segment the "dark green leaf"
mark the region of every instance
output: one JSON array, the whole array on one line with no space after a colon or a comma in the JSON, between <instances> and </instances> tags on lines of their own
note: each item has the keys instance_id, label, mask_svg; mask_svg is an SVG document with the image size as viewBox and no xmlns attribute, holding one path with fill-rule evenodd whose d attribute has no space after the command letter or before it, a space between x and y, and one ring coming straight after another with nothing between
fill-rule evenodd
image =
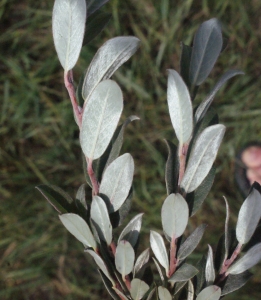
<instances>
[{"instance_id":1,"label":"dark green leaf","mask_svg":"<svg viewBox=\"0 0 261 300\"><path fill-rule=\"evenodd\" d=\"M85 184L82 184L79 188L76 195L75 203L78 211L81 216L85 219L87 219L88 211L88 209L86 201L85 188Z\"/></svg>"},{"instance_id":2,"label":"dark green leaf","mask_svg":"<svg viewBox=\"0 0 261 300\"><path fill-rule=\"evenodd\" d=\"M201 260L197 263L195 267L199 270L199 273L193 278L193 282L195 289L196 294L197 294L201 291L205 284L205 273L206 261L206 256L202 256Z\"/></svg>"},{"instance_id":3,"label":"dark green leaf","mask_svg":"<svg viewBox=\"0 0 261 300\"><path fill-rule=\"evenodd\" d=\"M87 6L87 13L88 17L103 6L105 4L110 0L86 0Z\"/></svg>"},{"instance_id":4,"label":"dark green leaf","mask_svg":"<svg viewBox=\"0 0 261 300\"><path fill-rule=\"evenodd\" d=\"M178 188L179 165L179 163L177 150L177 146L172 143L172 142L168 140L164 140L166 143L168 150L168 158L166 163L165 172L165 179L166 183L167 193L169 195L173 193L176 193Z\"/></svg>"},{"instance_id":5,"label":"dark green leaf","mask_svg":"<svg viewBox=\"0 0 261 300\"><path fill-rule=\"evenodd\" d=\"M184 81L188 88L190 88L190 83L189 74L191 57L192 51L192 47L185 45L182 41L181 43L181 50L180 69L180 73Z\"/></svg>"},{"instance_id":6,"label":"dark green leaf","mask_svg":"<svg viewBox=\"0 0 261 300\"><path fill-rule=\"evenodd\" d=\"M175 283L173 291L174 296L175 295L185 286L187 282L185 281L182 281Z\"/></svg>"},{"instance_id":7,"label":"dark green leaf","mask_svg":"<svg viewBox=\"0 0 261 300\"><path fill-rule=\"evenodd\" d=\"M251 272L247 271L244 272L240 274L234 275L229 274L227 278L224 286L221 293L222 296L230 293L233 292L238 289L245 285L246 283L253 275Z\"/></svg>"},{"instance_id":8,"label":"dark green leaf","mask_svg":"<svg viewBox=\"0 0 261 300\"><path fill-rule=\"evenodd\" d=\"M116 293L112 288L112 285L110 281L103 273L99 268L98 271L107 290L111 297L115 300L120 300L119 296Z\"/></svg>"},{"instance_id":9,"label":"dark green leaf","mask_svg":"<svg viewBox=\"0 0 261 300\"><path fill-rule=\"evenodd\" d=\"M179 269L177 269L175 273L170 277L168 281L173 285L174 283L179 282L185 281L186 282L193 277L198 273L198 270L193 266L189 264L184 263Z\"/></svg>"}]
</instances>

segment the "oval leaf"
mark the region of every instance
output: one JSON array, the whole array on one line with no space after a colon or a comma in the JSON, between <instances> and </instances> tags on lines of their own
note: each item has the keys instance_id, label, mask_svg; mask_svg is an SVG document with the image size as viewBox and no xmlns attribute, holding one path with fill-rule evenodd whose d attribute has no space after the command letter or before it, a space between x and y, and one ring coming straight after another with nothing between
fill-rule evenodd
<instances>
[{"instance_id":1,"label":"oval leaf","mask_svg":"<svg viewBox=\"0 0 261 300\"><path fill-rule=\"evenodd\" d=\"M163 238L162 237L160 234L154 231L151 231L150 234L150 242L151 248L155 256L161 265L165 268L166 274L166 276L169 272L169 261L166 249Z\"/></svg>"},{"instance_id":2,"label":"oval leaf","mask_svg":"<svg viewBox=\"0 0 261 300\"><path fill-rule=\"evenodd\" d=\"M229 268L227 272L228 274L232 274L234 275L242 273L257 264L261 259L261 243L259 243L251 248L242 258L237 261Z\"/></svg>"},{"instance_id":3,"label":"oval leaf","mask_svg":"<svg viewBox=\"0 0 261 300\"><path fill-rule=\"evenodd\" d=\"M123 96L120 88L113 80L107 80L102 82L97 86L84 109L82 123L82 128L80 134L80 140L82 149L86 157L92 160L99 158L105 151L110 141L117 126L123 107Z\"/></svg>"},{"instance_id":4,"label":"oval leaf","mask_svg":"<svg viewBox=\"0 0 261 300\"><path fill-rule=\"evenodd\" d=\"M197 300L216 300L220 299L221 294L221 290L220 287L213 285L211 285L202 290L198 295L196 299Z\"/></svg>"},{"instance_id":5,"label":"oval leaf","mask_svg":"<svg viewBox=\"0 0 261 300\"><path fill-rule=\"evenodd\" d=\"M119 209L126 199L129 193L132 184L134 169L134 162L132 157L128 152L119 157L110 164L106 169L103 176L100 187L100 193L104 194L108 197L110 201L109 205L109 213L114 212Z\"/></svg>"},{"instance_id":6,"label":"oval leaf","mask_svg":"<svg viewBox=\"0 0 261 300\"><path fill-rule=\"evenodd\" d=\"M187 203L183 197L179 194L170 194L165 200L162 206L161 214L163 230L170 238L174 238L175 239L181 236L184 232L188 222L189 215L189 211Z\"/></svg>"},{"instance_id":7,"label":"oval leaf","mask_svg":"<svg viewBox=\"0 0 261 300\"><path fill-rule=\"evenodd\" d=\"M131 288L130 290L131 296L134 300L138 300L142 299L142 298L149 289L149 286L143 281L139 279L135 278L131 281Z\"/></svg>"},{"instance_id":8,"label":"oval leaf","mask_svg":"<svg viewBox=\"0 0 261 300\"><path fill-rule=\"evenodd\" d=\"M91 63L86 73L83 85L82 92L83 97L86 101L93 92L97 85L103 80L110 78L117 69L125 62L135 53L139 46L139 39L130 36L128 37L119 37L113 38L108 41L98 50Z\"/></svg>"},{"instance_id":9,"label":"oval leaf","mask_svg":"<svg viewBox=\"0 0 261 300\"><path fill-rule=\"evenodd\" d=\"M198 273L198 271L194 266L184 263L170 278L168 281L172 283L170 284L173 284L177 282L180 282L187 281L193 277Z\"/></svg>"},{"instance_id":10,"label":"oval leaf","mask_svg":"<svg viewBox=\"0 0 261 300\"><path fill-rule=\"evenodd\" d=\"M105 203L100 197L96 196L94 196L92 201L91 208L91 218L102 240L106 241L107 245L110 245L112 241L112 225L111 225L109 216L106 204Z\"/></svg>"},{"instance_id":11,"label":"oval leaf","mask_svg":"<svg viewBox=\"0 0 261 300\"><path fill-rule=\"evenodd\" d=\"M158 287L158 291L159 299L162 300L172 300L172 297L169 291L165 288L161 286Z\"/></svg>"},{"instance_id":12,"label":"oval leaf","mask_svg":"<svg viewBox=\"0 0 261 300\"><path fill-rule=\"evenodd\" d=\"M244 202L240 209L236 228L236 233L237 239L241 244L245 244L249 241L253 234L256 228L261 217L261 196L259 192L254 188L253 188L251 192Z\"/></svg>"},{"instance_id":13,"label":"oval leaf","mask_svg":"<svg viewBox=\"0 0 261 300\"><path fill-rule=\"evenodd\" d=\"M193 127L193 122L192 105L188 89L180 75L174 70L168 70L169 72L168 81L167 98L169 110L171 121L177 137L181 145L187 142L190 138L192 133Z\"/></svg>"},{"instance_id":14,"label":"oval leaf","mask_svg":"<svg viewBox=\"0 0 261 300\"><path fill-rule=\"evenodd\" d=\"M52 22L54 43L60 62L65 70L68 71L72 69L75 65L78 59L81 50L84 34L86 18L86 0L55 0L53 11L53 18Z\"/></svg>"},{"instance_id":15,"label":"oval leaf","mask_svg":"<svg viewBox=\"0 0 261 300\"><path fill-rule=\"evenodd\" d=\"M96 243L94 238L87 223L79 216L77 214L69 213L68 214L64 214L59 216L60 219L63 224L69 232L73 235L81 242L86 246L91 247L95 250L96 250Z\"/></svg>"},{"instance_id":16,"label":"oval leaf","mask_svg":"<svg viewBox=\"0 0 261 300\"><path fill-rule=\"evenodd\" d=\"M246 271L240 274L234 275L231 275L233 274L228 275L224 286L222 288L222 296L233 292L238 289L245 285L248 280L254 275L248 271Z\"/></svg>"},{"instance_id":17,"label":"oval leaf","mask_svg":"<svg viewBox=\"0 0 261 300\"><path fill-rule=\"evenodd\" d=\"M137 274L145 264L149 261L150 253L150 249L148 248L142 252L138 257L136 260L136 262L134 266L134 272L133 270L134 276L135 278L135 274Z\"/></svg>"},{"instance_id":18,"label":"oval leaf","mask_svg":"<svg viewBox=\"0 0 261 300\"><path fill-rule=\"evenodd\" d=\"M125 277L125 276L132 272L134 263L135 255L134 251L131 245L128 241L120 241L116 249L115 258L115 262L116 268L121 274L124 279Z\"/></svg>"},{"instance_id":19,"label":"oval leaf","mask_svg":"<svg viewBox=\"0 0 261 300\"><path fill-rule=\"evenodd\" d=\"M210 245L208 245L209 249L207 258L205 272L205 276L207 284L208 285L212 285L215 279L215 273L213 257L213 251Z\"/></svg>"},{"instance_id":20,"label":"oval leaf","mask_svg":"<svg viewBox=\"0 0 261 300\"><path fill-rule=\"evenodd\" d=\"M221 51L223 42L222 39L221 25L217 19L213 18L205 22L201 25L196 33L194 38L192 52L191 56L190 71L190 81L192 86L200 85L208 76L212 69Z\"/></svg>"},{"instance_id":21,"label":"oval leaf","mask_svg":"<svg viewBox=\"0 0 261 300\"><path fill-rule=\"evenodd\" d=\"M140 230L141 229L142 219L143 213L139 214L132 219L123 230L118 240L118 244L121 240L126 240L134 247L138 239Z\"/></svg>"},{"instance_id":22,"label":"oval leaf","mask_svg":"<svg viewBox=\"0 0 261 300\"><path fill-rule=\"evenodd\" d=\"M225 132L225 126L221 124L217 124L206 128L199 136L192 150L184 176L181 182L181 187L188 193L194 191L202 182L209 172L215 159L220 145Z\"/></svg>"}]
</instances>

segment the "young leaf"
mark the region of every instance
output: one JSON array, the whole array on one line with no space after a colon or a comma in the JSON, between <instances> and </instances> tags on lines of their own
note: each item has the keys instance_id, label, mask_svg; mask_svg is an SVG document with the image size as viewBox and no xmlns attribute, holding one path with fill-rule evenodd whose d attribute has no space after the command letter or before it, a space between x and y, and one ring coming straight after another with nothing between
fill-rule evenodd
<instances>
[{"instance_id":1,"label":"young leaf","mask_svg":"<svg viewBox=\"0 0 261 300\"><path fill-rule=\"evenodd\" d=\"M192 47L185 45L182 41L181 46L181 51L180 68L180 74L188 88L190 87L189 73L192 50Z\"/></svg>"},{"instance_id":2,"label":"young leaf","mask_svg":"<svg viewBox=\"0 0 261 300\"><path fill-rule=\"evenodd\" d=\"M155 256L161 265L165 268L166 274L166 276L169 272L169 261L166 249L162 236L158 233L154 231L151 231L150 234L150 242L151 248Z\"/></svg>"},{"instance_id":3,"label":"young leaf","mask_svg":"<svg viewBox=\"0 0 261 300\"><path fill-rule=\"evenodd\" d=\"M86 4L85 0L55 0L53 11L53 18L52 22L53 28L53 35L55 47L61 64L66 71L71 70L75 65L78 59L81 50L84 34L86 18Z\"/></svg>"},{"instance_id":4,"label":"young leaf","mask_svg":"<svg viewBox=\"0 0 261 300\"><path fill-rule=\"evenodd\" d=\"M254 275L248 271L246 271L240 274L234 275L231 275L233 274L228 275L227 279L221 293L222 296L233 292L238 289L245 285L248 280Z\"/></svg>"},{"instance_id":5,"label":"young leaf","mask_svg":"<svg viewBox=\"0 0 261 300\"><path fill-rule=\"evenodd\" d=\"M110 0L86 0L87 4L87 10L88 16L89 16L99 9L100 8Z\"/></svg>"},{"instance_id":6,"label":"young leaf","mask_svg":"<svg viewBox=\"0 0 261 300\"><path fill-rule=\"evenodd\" d=\"M242 273L257 264L261 259L261 243L259 243L251 248L243 257L238 260L229 268L227 272L228 274L232 274L234 275Z\"/></svg>"},{"instance_id":7,"label":"young leaf","mask_svg":"<svg viewBox=\"0 0 261 300\"><path fill-rule=\"evenodd\" d=\"M221 296L221 291L220 287L219 287L215 285L211 285L202 290L198 295L196 299L197 300L219 300Z\"/></svg>"},{"instance_id":8,"label":"young leaf","mask_svg":"<svg viewBox=\"0 0 261 300\"><path fill-rule=\"evenodd\" d=\"M136 275L146 263L147 264L148 260L149 262L150 252L150 248L148 248L145 250L140 254L136 260L134 267L133 274L134 272L133 276L135 277L135 273Z\"/></svg>"},{"instance_id":9,"label":"young leaf","mask_svg":"<svg viewBox=\"0 0 261 300\"><path fill-rule=\"evenodd\" d=\"M116 249L115 258L115 262L116 268L122 276L122 278L125 278L125 276L132 272L134 263L135 255L134 251L131 245L128 241L120 241Z\"/></svg>"},{"instance_id":10,"label":"young leaf","mask_svg":"<svg viewBox=\"0 0 261 300\"><path fill-rule=\"evenodd\" d=\"M215 277L215 273L213 257L213 251L210 245L208 245L209 249L206 263L205 276L207 284L208 285L212 285L214 283Z\"/></svg>"},{"instance_id":11,"label":"young leaf","mask_svg":"<svg viewBox=\"0 0 261 300\"><path fill-rule=\"evenodd\" d=\"M174 70L168 70L169 73L168 80L167 98L169 110L171 121L177 137L181 145L187 142L190 138L192 133L193 127L193 122L192 105L189 92L187 87L182 79L178 73Z\"/></svg>"},{"instance_id":12,"label":"young leaf","mask_svg":"<svg viewBox=\"0 0 261 300\"><path fill-rule=\"evenodd\" d=\"M87 207L85 191L85 184L82 184L79 188L76 195L76 199L79 203L80 204L87 210L88 209Z\"/></svg>"},{"instance_id":13,"label":"young leaf","mask_svg":"<svg viewBox=\"0 0 261 300\"><path fill-rule=\"evenodd\" d=\"M161 215L163 229L166 234L170 237L175 239L181 236L185 230L186 227L188 222L189 212L187 203L183 197L179 194L170 194L165 200L162 206Z\"/></svg>"},{"instance_id":14,"label":"young leaf","mask_svg":"<svg viewBox=\"0 0 261 300\"><path fill-rule=\"evenodd\" d=\"M107 245L110 245L112 241L112 228L107 208L105 202L100 197L96 196L94 196L92 201L91 208L91 218L102 240L106 241Z\"/></svg>"},{"instance_id":15,"label":"young leaf","mask_svg":"<svg viewBox=\"0 0 261 300\"><path fill-rule=\"evenodd\" d=\"M82 123L82 128L80 132L80 140L82 149L86 157L92 160L99 158L105 151L110 141L117 126L123 107L123 96L120 88L113 80L106 80L98 84L91 96L84 109Z\"/></svg>"},{"instance_id":16,"label":"young leaf","mask_svg":"<svg viewBox=\"0 0 261 300\"><path fill-rule=\"evenodd\" d=\"M114 212L119 209L126 199L129 193L132 184L134 169L134 162L132 156L127 153L119 157L110 164L104 172L100 187L100 192L108 197L110 201L108 204L109 208L109 212Z\"/></svg>"},{"instance_id":17,"label":"young leaf","mask_svg":"<svg viewBox=\"0 0 261 300\"><path fill-rule=\"evenodd\" d=\"M217 19L213 18L203 23L202 24L197 31L194 38L190 66L190 81L192 86L196 86L201 84L208 76L212 69L221 51L222 47L222 38L221 25Z\"/></svg>"},{"instance_id":18,"label":"young leaf","mask_svg":"<svg viewBox=\"0 0 261 300\"><path fill-rule=\"evenodd\" d=\"M189 159L184 176L181 182L181 186L185 191L187 193L194 191L202 182L209 172L215 159L220 145L225 132L225 126L220 124L216 124L207 128L201 133L196 142Z\"/></svg>"},{"instance_id":19,"label":"young leaf","mask_svg":"<svg viewBox=\"0 0 261 300\"><path fill-rule=\"evenodd\" d=\"M196 123L200 121L205 115L212 102L213 101L216 94L223 85L231 78L237 75L241 75L245 73L239 70L229 70L221 77L205 100L201 102L201 103L198 107L195 114L195 121Z\"/></svg>"},{"instance_id":20,"label":"young leaf","mask_svg":"<svg viewBox=\"0 0 261 300\"><path fill-rule=\"evenodd\" d=\"M98 51L94 57L86 73L82 90L83 96L85 100L89 99L94 90L99 83L103 80L110 78L117 69L125 62L135 53L139 46L139 40L135 37L117 37L111 39L104 44Z\"/></svg>"},{"instance_id":21,"label":"young leaf","mask_svg":"<svg viewBox=\"0 0 261 300\"><path fill-rule=\"evenodd\" d=\"M164 282L164 276L160 267L157 261L153 256L152 258L154 262L158 272L161 280L162 282L163 284Z\"/></svg>"},{"instance_id":22,"label":"young leaf","mask_svg":"<svg viewBox=\"0 0 261 300\"><path fill-rule=\"evenodd\" d=\"M131 281L131 287L130 292L131 296L134 300L138 300L142 299L142 298L149 289L149 286L143 281L139 279L135 278Z\"/></svg>"},{"instance_id":23,"label":"young leaf","mask_svg":"<svg viewBox=\"0 0 261 300\"><path fill-rule=\"evenodd\" d=\"M138 239L140 230L141 229L142 219L143 213L139 214L132 219L123 230L118 240L118 244L121 240L125 240L129 242L132 246L134 248Z\"/></svg>"},{"instance_id":24,"label":"young leaf","mask_svg":"<svg viewBox=\"0 0 261 300\"><path fill-rule=\"evenodd\" d=\"M159 299L162 300L172 300L172 297L169 291L165 288L161 286L158 287L158 291Z\"/></svg>"},{"instance_id":25,"label":"young leaf","mask_svg":"<svg viewBox=\"0 0 261 300\"><path fill-rule=\"evenodd\" d=\"M177 258L180 260L183 260L192 253L197 246L201 239L205 231L207 225L205 224L201 224L200 226L196 228L193 232L181 245L179 249L177 254Z\"/></svg>"},{"instance_id":26,"label":"young leaf","mask_svg":"<svg viewBox=\"0 0 261 300\"><path fill-rule=\"evenodd\" d=\"M236 228L236 233L237 239L241 244L245 244L249 241L253 234L256 228L261 217L261 196L259 192L254 188L253 188L251 192L244 202L240 209Z\"/></svg>"},{"instance_id":27,"label":"young leaf","mask_svg":"<svg viewBox=\"0 0 261 300\"><path fill-rule=\"evenodd\" d=\"M191 280L189 280L188 285L188 293L187 300L194 300L194 288L193 284Z\"/></svg>"},{"instance_id":28,"label":"young leaf","mask_svg":"<svg viewBox=\"0 0 261 300\"><path fill-rule=\"evenodd\" d=\"M59 217L61 221L68 231L87 247L92 247L95 251L96 249L96 243L92 233L87 223L79 216L77 214L67 213L68 214L59 215Z\"/></svg>"},{"instance_id":29,"label":"young leaf","mask_svg":"<svg viewBox=\"0 0 261 300\"><path fill-rule=\"evenodd\" d=\"M113 286L115 286L115 282L114 281L110 275L106 265L103 260L98 254L91 250L85 250L85 252L89 253L93 258L95 262L99 268L104 274L111 282Z\"/></svg>"},{"instance_id":30,"label":"young leaf","mask_svg":"<svg viewBox=\"0 0 261 300\"><path fill-rule=\"evenodd\" d=\"M185 281L186 282L193 277L198 273L198 270L193 266L189 264L184 263L169 279L168 281L173 285L177 282L181 282Z\"/></svg>"}]
</instances>

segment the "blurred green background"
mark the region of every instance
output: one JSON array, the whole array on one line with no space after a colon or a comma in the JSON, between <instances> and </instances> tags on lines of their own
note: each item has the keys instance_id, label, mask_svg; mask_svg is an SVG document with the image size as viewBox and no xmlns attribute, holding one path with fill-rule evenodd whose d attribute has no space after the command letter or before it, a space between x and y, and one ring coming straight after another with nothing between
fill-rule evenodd
<instances>
[{"instance_id":1,"label":"blurred green background","mask_svg":"<svg viewBox=\"0 0 261 300\"><path fill-rule=\"evenodd\" d=\"M1 93L0 108L0 165L0 299L67 299L110 299L103 287L92 261L83 251L82 245L66 232L54 211L34 187L41 183L50 183L58 185L74 196L79 186L84 183L77 127L73 119L71 105L63 84L63 71L56 56L51 34L51 14L53 1L49 0L0 0L0 46L0 87ZM232 212L231 223L235 224L237 213L243 200L234 182L234 165L235 155L242 145L251 140L260 140L261 124L261 0L218 1L206 0L197 1L187 0L111 0L102 10L113 14L107 28L88 47L84 47L75 70L76 82L87 67L96 51L108 38L120 35L136 35L141 41L141 48L113 77L122 87L125 100L124 118L132 114L138 115L142 120L133 122L126 131L123 151L132 153L136 166L134 186L135 191L132 213L145 212L140 250L147 246L149 229L161 230L160 209L166 194L164 179L164 166L167 153L163 138L175 139L167 111L166 98L167 68L179 69L180 42L191 43L195 31L202 22L212 17L218 17L223 25L224 36L229 39L228 47L221 55L210 77L200 89L195 104L199 103L209 91L221 74L230 68L240 68L247 74L231 80L217 95L213 106L218 111L221 123L226 125L227 131L216 162L217 174L213 188L201 210L191 221L188 230L192 231L194 227L205 221L209 226L197 252L190 258L196 262L202 252L207 253L207 242L214 247L223 230L225 216L223 194L228 198ZM261 265L253 270L255 275L247 285L238 292L225 299L261 299Z\"/></svg>"}]
</instances>

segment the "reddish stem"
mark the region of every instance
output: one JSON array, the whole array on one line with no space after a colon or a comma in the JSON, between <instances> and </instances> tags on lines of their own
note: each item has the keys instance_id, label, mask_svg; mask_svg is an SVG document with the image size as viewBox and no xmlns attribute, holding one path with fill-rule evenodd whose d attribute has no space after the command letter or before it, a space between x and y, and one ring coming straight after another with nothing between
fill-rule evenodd
<instances>
[{"instance_id":1,"label":"reddish stem","mask_svg":"<svg viewBox=\"0 0 261 300\"><path fill-rule=\"evenodd\" d=\"M87 171L91 181L93 189L92 193L93 195L94 196L99 194L99 184L96 178L95 174L93 170L92 164L92 160L88 159L90 160L87 160L88 168L87 166Z\"/></svg>"},{"instance_id":2,"label":"reddish stem","mask_svg":"<svg viewBox=\"0 0 261 300\"><path fill-rule=\"evenodd\" d=\"M176 239L173 237L171 241L170 256L170 267L169 271L168 278L173 275L175 271L177 266L176 251L177 250L176 245Z\"/></svg>"},{"instance_id":3,"label":"reddish stem","mask_svg":"<svg viewBox=\"0 0 261 300\"><path fill-rule=\"evenodd\" d=\"M186 158L189 145L188 143L186 144L179 145L178 156L179 154L179 175L178 186L180 186L180 184L184 175L185 171L186 162Z\"/></svg>"},{"instance_id":4,"label":"reddish stem","mask_svg":"<svg viewBox=\"0 0 261 300\"><path fill-rule=\"evenodd\" d=\"M130 279L128 275L126 275L124 279L123 279L126 285L126 286L128 289L129 291L131 288L131 284Z\"/></svg>"},{"instance_id":5,"label":"reddish stem","mask_svg":"<svg viewBox=\"0 0 261 300\"><path fill-rule=\"evenodd\" d=\"M116 250L116 246L113 240L110 245L111 250L114 256L115 256Z\"/></svg>"}]
</instances>

